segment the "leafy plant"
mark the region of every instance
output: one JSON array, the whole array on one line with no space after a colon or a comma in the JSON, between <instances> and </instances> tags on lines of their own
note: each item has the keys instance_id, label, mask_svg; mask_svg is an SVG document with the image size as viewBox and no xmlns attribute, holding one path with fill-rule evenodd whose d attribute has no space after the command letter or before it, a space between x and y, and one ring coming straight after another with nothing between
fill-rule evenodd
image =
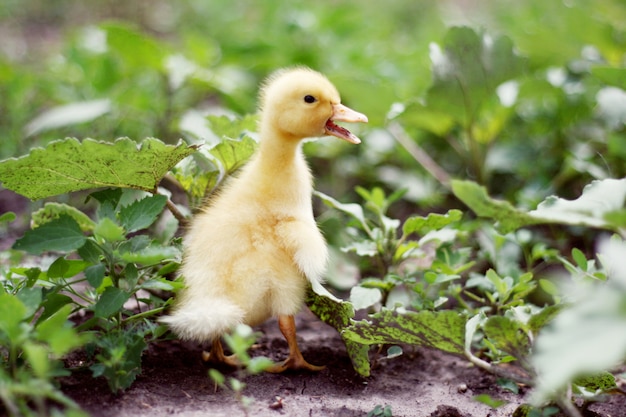
<instances>
[{"instance_id":1,"label":"leafy plant","mask_svg":"<svg viewBox=\"0 0 626 417\"><path fill-rule=\"evenodd\" d=\"M63 356L84 345L90 337L78 333L68 320L73 307L61 296L55 297L43 288L35 286L38 274L33 269L27 281L17 280L11 273L0 288L0 355L2 359L0 370L0 398L10 416L27 415L47 415L49 407L46 402L51 401L58 406L65 407L77 416L82 414L76 404L57 389L54 383L55 378L68 374L61 360Z\"/></svg>"}]
</instances>

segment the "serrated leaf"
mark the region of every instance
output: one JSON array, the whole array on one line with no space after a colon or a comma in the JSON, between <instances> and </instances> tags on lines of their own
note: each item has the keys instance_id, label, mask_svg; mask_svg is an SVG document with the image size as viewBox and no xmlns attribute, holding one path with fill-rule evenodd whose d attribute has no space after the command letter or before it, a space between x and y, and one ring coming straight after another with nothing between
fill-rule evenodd
<instances>
[{"instance_id":1,"label":"serrated leaf","mask_svg":"<svg viewBox=\"0 0 626 417\"><path fill-rule=\"evenodd\" d=\"M72 138L51 142L44 148L35 148L27 155L17 159L13 158L0 162L0 178L4 187L12 190L33 200L90 188L111 187L132 188L152 192L166 173L182 159L194 152L197 147L185 145L181 140L177 145L168 145L157 139L151 138L146 139L138 146L136 142L126 138L119 139L114 142L103 142L87 139L82 142Z\"/></svg>"},{"instance_id":2,"label":"serrated leaf","mask_svg":"<svg viewBox=\"0 0 626 417\"><path fill-rule=\"evenodd\" d=\"M66 215L72 217L78 224L81 230L85 232L92 231L95 225L95 223L84 213L74 207L61 203L49 202L44 205L44 207L34 212L32 215L31 226L35 228L50 221L58 218L62 215Z\"/></svg>"},{"instance_id":3,"label":"serrated leaf","mask_svg":"<svg viewBox=\"0 0 626 417\"><path fill-rule=\"evenodd\" d=\"M121 289L114 287L107 287L94 307L94 312L96 317L107 318L120 311L126 301L130 298L130 294L121 290Z\"/></svg>"},{"instance_id":4,"label":"serrated leaf","mask_svg":"<svg viewBox=\"0 0 626 417\"><path fill-rule=\"evenodd\" d=\"M167 197L160 195L153 195L134 202L120 209L119 214L119 219L126 232L130 233L147 228L154 223L160 214L162 213L167 201Z\"/></svg>"},{"instance_id":5,"label":"serrated leaf","mask_svg":"<svg viewBox=\"0 0 626 417\"><path fill-rule=\"evenodd\" d=\"M211 116L207 117L208 122L211 129L218 137L234 140L239 140L244 138L249 132L253 132L257 130L258 119L256 115L246 115L245 117L233 119L226 116Z\"/></svg>"},{"instance_id":6,"label":"serrated leaf","mask_svg":"<svg viewBox=\"0 0 626 417\"><path fill-rule=\"evenodd\" d=\"M401 312L389 310L383 310L378 313L369 316L367 320L357 321L343 330L342 335L345 339L366 345L379 344L411 344L430 347L452 353L462 354L464 350L464 344L466 319L456 312L449 310L439 311Z\"/></svg>"},{"instance_id":7,"label":"serrated leaf","mask_svg":"<svg viewBox=\"0 0 626 417\"><path fill-rule=\"evenodd\" d=\"M413 233L417 233L422 235L432 230L438 230L452 223L459 221L463 214L460 210L453 209L444 214L430 213L427 217L419 216L414 216L407 219L403 226L403 232L405 236Z\"/></svg>"},{"instance_id":8,"label":"serrated leaf","mask_svg":"<svg viewBox=\"0 0 626 417\"><path fill-rule=\"evenodd\" d=\"M33 254L39 254L45 251L52 251L67 252L78 249L85 243L86 239L78 224L73 218L66 215L61 215L60 217L32 230L26 231L23 237L17 240L12 249L23 250Z\"/></svg>"},{"instance_id":9,"label":"serrated leaf","mask_svg":"<svg viewBox=\"0 0 626 417\"><path fill-rule=\"evenodd\" d=\"M223 139L219 144L209 150L209 159L218 167L218 171L212 171L208 172L208 188L212 189L217 185L227 176L234 172L246 163L255 151L257 144L250 136L245 136L239 140L227 138Z\"/></svg>"}]
</instances>

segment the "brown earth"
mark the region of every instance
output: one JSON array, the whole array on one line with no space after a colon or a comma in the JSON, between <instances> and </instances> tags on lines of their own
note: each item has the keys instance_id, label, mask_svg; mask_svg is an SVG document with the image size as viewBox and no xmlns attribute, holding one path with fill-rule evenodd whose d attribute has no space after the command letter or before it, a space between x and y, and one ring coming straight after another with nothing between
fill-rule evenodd
<instances>
[{"instance_id":1,"label":"brown earth","mask_svg":"<svg viewBox=\"0 0 626 417\"><path fill-rule=\"evenodd\" d=\"M390 406L393 416L428 417L498 417L511 416L519 404L523 403L528 390L521 386L518 396L499 387L495 377L468 364L465 359L430 349L405 347L403 355L394 359L378 358L370 378L361 378L355 373L339 336L335 330L318 321L310 312L306 311L298 316L298 337L305 358L315 364L326 364L328 368L318 373L261 374L242 378L246 385L244 394L253 400L246 410L230 390L216 389L201 358L201 347L176 341L165 341L151 345L143 358L143 371L129 390L117 395L112 394L103 379L92 379L90 372L79 373L63 380L62 389L94 417L193 416L253 416L266 417L291 416L296 417L325 416L348 417L365 416L377 406ZM263 334L251 351L252 356L264 355L278 361L287 355L287 346L279 332L275 321L270 321L259 329ZM626 416L626 401L624 396L611 396L609 403L593 405L585 416ZM475 401L473 397L481 393L509 402L496 409Z\"/></svg>"}]
</instances>

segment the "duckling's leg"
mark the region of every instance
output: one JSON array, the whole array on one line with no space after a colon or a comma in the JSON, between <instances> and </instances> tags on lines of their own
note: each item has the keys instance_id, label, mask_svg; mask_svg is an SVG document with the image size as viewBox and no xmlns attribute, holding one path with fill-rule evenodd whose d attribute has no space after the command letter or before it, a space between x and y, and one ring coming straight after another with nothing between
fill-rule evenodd
<instances>
[{"instance_id":1,"label":"duckling's leg","mask_svg":"<svg viewBox=\"0 0 626 417\"><path fill-rule=\"evenodd\" d=\"M326 366L318 366L310 364L304 359L298 347L296 339L296 330L294 316L279 316L278 319L279 327L288 344L289 350L289 356L283 363L275 364L266 370L269 372L274 373L279 373L289 369L292 370L298 370L302 369L312 371L322 371Z\"/></svg>"},{"instance_id":2,"label":"duckling's leg","mask_svg":"<svg viewBox=\"0 0 626 417\"><path fill-rule=\"evenodd\" d=\"M221 342L219 338L218 338L213 341L212 347L210 352L202 351L202 359L206 362L210 362L216 364L224 364L233 367L240 367L241 363L233 353L233 355L225 356Z\"/></svg>"}]
</instances>

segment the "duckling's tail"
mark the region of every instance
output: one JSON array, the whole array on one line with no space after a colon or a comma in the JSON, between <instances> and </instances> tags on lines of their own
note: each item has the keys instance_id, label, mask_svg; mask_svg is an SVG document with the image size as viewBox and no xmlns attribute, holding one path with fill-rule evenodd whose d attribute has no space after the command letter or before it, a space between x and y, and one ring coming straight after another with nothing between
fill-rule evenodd
<instances>
[{"instance_id":1,"label":"duckling's tail","mask_svg":"<svg viewBox=\"0 0 626 417\"><path fill-rule=\"evenodd\" d=\"M219 337L233 328L243 320L244 313L241 308L229 301L219 299L208 302L201 300L195 300L191 298L182 303L168 316L161 317L158 321L168 324L172 331L178 335L181 339L193 341L201 343L213 341L215 338Z\"/></svg>"}]
</instances>

